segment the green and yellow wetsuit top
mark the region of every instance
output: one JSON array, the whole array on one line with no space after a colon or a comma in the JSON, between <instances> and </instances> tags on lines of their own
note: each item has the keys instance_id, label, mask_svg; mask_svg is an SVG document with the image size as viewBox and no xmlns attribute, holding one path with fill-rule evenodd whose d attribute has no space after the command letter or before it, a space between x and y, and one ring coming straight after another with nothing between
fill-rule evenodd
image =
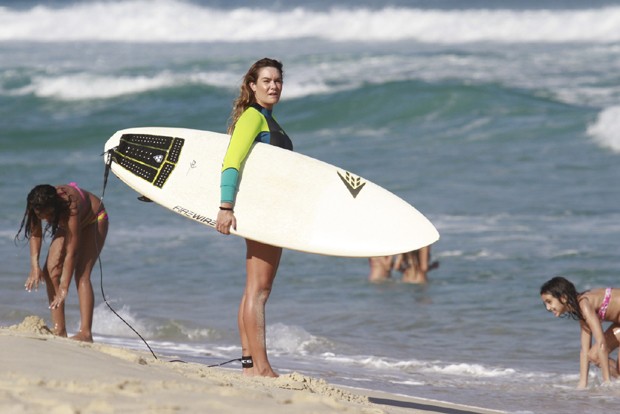
<instances>
[{"instance_id":1,"label":"green and yellow wetsuit top","mask_svg":"<svg viewBox=\"0 0 620 414\"><path fill-rule=\"evenodd\" d=\"M284 131L278 124L272 115L272 111L265 108L257 104L253 104L244 111L237 121L226 153L223 161L221 179L221 202L234 203L238 186L240 166L247 156L250 149L254 142L261 142L277 146L289 150L293 150L293 146L290 139Z\"/></svg>"}]
</instances>

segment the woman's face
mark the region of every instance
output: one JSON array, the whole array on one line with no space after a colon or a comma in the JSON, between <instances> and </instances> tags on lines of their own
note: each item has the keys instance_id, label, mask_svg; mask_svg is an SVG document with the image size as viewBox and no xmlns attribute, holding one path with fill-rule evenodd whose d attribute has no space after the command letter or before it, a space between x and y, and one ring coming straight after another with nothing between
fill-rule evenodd
<instances>
[{"instance_id":1,"label":"woman's face","mask_svg":"<svg viewBox=\"0 0 620 414\"><path fill-rule=\"evenodd\" d=\"M548 311L554 314L554 316L558 317L565 313L568 309L564 302L555 297L548 293L541 294L541 298L545 306Z\"/></svg>"},{"instance_id":2,"label":"woman's face","mask_svg":"<svg viewBox=\"0 0 620 414\"><path fill-rule=\"evenodd\" d=\"M283 82L280 71L276 68L272 67L265 67L260 69L258 75L256 83L250 83L250 86L254 93L256 101L258 104L267 109L271 110L275 104L277 104L281 96Z\"/></svg>"}]
</instances>

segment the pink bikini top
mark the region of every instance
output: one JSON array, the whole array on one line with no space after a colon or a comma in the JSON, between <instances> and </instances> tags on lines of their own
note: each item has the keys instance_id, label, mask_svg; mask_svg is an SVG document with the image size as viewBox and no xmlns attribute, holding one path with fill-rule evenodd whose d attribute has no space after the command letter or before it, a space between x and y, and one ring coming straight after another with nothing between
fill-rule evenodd
<instances>
[{"instance_id":1,"label":"pink bikini top","mask_svg":"<svg viewBox=\"0 0 620 414\"><path fill-rule=\"evenodd\" d=\"M85 194L83 192L78 186L77 183L73 182L69 182L71 183L67 184L77 190L84 201L86 200Z\"/></svg>"},{"instance_id":2,"label":"pink bikini top","mask_svg":"<svg viewBox=\"0 0 620 414\"><path fill-rule=\"evenodd\" d=\"M608 307L610 302L611 296L612 288L608 287L605 291L605 295L602 303L601 306L598 311L598 315L601 320L604 320L606 313Z\"/></svg>"}]
</instances>

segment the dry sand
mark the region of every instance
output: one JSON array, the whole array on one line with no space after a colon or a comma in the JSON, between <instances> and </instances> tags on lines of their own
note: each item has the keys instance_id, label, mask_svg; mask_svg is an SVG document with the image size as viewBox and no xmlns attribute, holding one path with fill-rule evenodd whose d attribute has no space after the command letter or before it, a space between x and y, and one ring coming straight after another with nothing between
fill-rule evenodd
<instances>
[{"instance_id":1,"label":"dry sand","mask_svg":"<svg viewBox=\"0 0 620 414\"><path fill-rule=\"evenodd\" d=\"M18 325L0 329L0 413L28 413L67 414L110 413L262 413L266 414L355 413L369 414L436 413L450 414L497 413L496 411L416 398L411 398L366 390L350 389L330 385L323 380L294 373L274 379L244 377L239 372L218 368L209 368L201 364L165 361L148 354L104 344L89 344L53 336L41 318L31 315Z\"/></svg>"}]
</instances>

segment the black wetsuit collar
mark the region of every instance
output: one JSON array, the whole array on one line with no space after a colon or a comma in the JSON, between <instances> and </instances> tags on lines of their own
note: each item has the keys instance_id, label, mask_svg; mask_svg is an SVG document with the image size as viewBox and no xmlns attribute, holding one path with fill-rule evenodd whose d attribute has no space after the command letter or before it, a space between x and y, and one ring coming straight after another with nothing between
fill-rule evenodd
<instances>
[{"instance_id":1,"label":"black wetsuit collar","mask_svg":"<svg viewBox=\"0 0 620 414\"><path fill-rule=\"evenodd\" d=\"M270 117L272 117L272 110L270 110L261 106L261 105L257 103L253 103L253 104L249 105L254 108L260 112L264 115Z\"/></svg>"}]
</instances>

